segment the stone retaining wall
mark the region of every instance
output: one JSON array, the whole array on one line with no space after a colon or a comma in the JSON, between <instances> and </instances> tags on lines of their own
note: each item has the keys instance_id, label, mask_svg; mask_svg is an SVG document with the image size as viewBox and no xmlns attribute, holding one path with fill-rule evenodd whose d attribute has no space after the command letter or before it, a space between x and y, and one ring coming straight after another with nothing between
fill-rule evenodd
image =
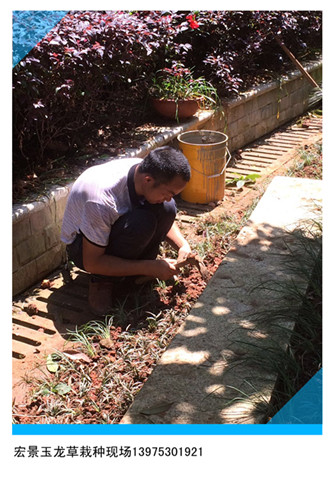
<instances>
[{"instance_id":1,"label":"stone retaining wall","mask_svg":"<svg viewBox=\"0 0 334 500\"><path fill-rule=\"evenodd\" d=\"M65 253L65 247L60 241L60 231L67 198L70 191L70 185L66 187L56 187L50 192L48 197L44 197L39 201L14 207L13 214L13 295L19 293L43 278L49 273L58 267L64 261Z\"/></svg>"},{"instance_id":2,"label":"stone retaining wall","mask_svg":"<svg viewBox=\"0 0 334 500\"><path fill-rule=\"evenodd\" d=\"M234 151L270 132L294 118L304 113L309 107L311 86L299 71L293 71L279 81L259 85L254 89L226 102L223 106L224 110L225 120L221 121L221 117L213 116L206 125L210 129L225 132L229 138L229 151ZM322 82L322 63L311 63L305 67L317 82Z\"/></svg>"},{"instance_id":3,"label":"stone retaining wall","mask_svg":"<svg viewBox=\"0 0 334 500\"><path fill-rule=\"evenodd\" d=\"M122 157L143 157L151 150L158 146L169 143L177 145L176 137L181 132L193 129L207 129L224 131L229 137L229 149L233 152L292 119L304 113L309 107L310 84L295 70L280 81L261 85L235 99L223 103L224 115L206 111L199 113L199 116L184 124L169 128L136 149L128 149ZM65 251L64 245L60 241L60 229L68 195L71 188L71 184L66 187L56 187L38 202L13 206L13 295L18 294L44 278L64 261ZM322 62L315 62L305 66L316 81L321 82Z\"/></svg>"}]
</instances>

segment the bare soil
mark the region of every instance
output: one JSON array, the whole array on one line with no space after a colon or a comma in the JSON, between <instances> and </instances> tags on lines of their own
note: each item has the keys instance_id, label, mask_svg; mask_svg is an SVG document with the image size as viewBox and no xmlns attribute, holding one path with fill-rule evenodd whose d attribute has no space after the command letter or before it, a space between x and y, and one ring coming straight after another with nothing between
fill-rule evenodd
<instances>
[{"instance_id":1,"label":"bare soil","mask_svg":"<svg viewBox=\"0 0 334 500\"><path fill-rule=\"evenodd\" d=\"M70 348L64 346L64 356L53 355L54 361L59 366L55 372L49 371L45 364L41 371L25 381L26 398L24 402L14 406L14 423L116 423L121 419L135 395L150 374L159 358L177 332L189 311L204 289L207 284L201 277L196 267L183 268L178 280L138 286L135 290L133 284L126 283L118 288L114 317L106 338L94 333L94 328L89 338L92 353L80 342L71 342ZM225 249L221 247L221 242L216 238L210 254L204 261L210 275L214 273L227 250L227 241ZM70 392L62 394L64 388L70 387Z\"/></svg>"}]
</instances>

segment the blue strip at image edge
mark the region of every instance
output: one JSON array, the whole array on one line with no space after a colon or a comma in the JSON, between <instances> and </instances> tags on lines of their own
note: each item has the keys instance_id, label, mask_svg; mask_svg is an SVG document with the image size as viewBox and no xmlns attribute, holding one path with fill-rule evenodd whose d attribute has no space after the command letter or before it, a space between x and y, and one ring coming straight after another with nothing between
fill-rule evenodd
<instances>
[{"instance_id":1,"label":"blue strip at image edge","mask_svg":"<svg viewBox=\"0 0 334 500\"><path fill-rule=\"evenodd\" d=\"M112 424L110 425L92 424L13 424L12 429L12 435L103 435L322 435L322 424L274 424L270 425L264 424L166 424L156 424L152 425L140 424Z\"/></svg>"},{"instance_id":2,"label":"blue strip at image edge","mask_svg":"<svg viewBox=\"0 0 334 500\"><path fill-rule=\"evenodd\" d=\"M37 11L22 10L18 11L12 10L13 28L13 59L12 63L14 67L34 48L36 44L42 40L58 23L69 11L46 11L36 10ZM35 25L29 21L29 16L36 21Z\"/></svg>"}]
</instances>

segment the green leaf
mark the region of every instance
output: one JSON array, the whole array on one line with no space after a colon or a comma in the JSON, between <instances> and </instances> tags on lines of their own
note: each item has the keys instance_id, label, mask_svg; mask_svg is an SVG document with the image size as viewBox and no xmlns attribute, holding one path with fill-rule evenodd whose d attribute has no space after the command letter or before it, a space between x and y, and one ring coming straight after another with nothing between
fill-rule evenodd
<instances>
[{"instance_id":1,"label":"green leaf","mask_svg":"<svg viewBox=\"0 0 334 500\"><path fill-rule=\"evenodd\" d=\"M246 180L249 180L255 182L256 179L260 177L260 175L258 174L249 174L248 176L247 174Z\"/></svg>"},{"instance_id":2,"label":"green leaf","mask_svg":"<svg viewBox=\"0 0 334 500\"><path fill-rule=\"evenodd\" d=\"M42 388L41 395L43 396L48 395L50 394L50 390L46 388L44 388L43 390Z\"/></svg>"},{"instance_id":3,"label":"green leaf","mask_svg":"<svg viewBox=\"0 0 334 500\"><path fill-rule=\"evenodd\" d=\"M71 387L64 383L58 383L54 388L54 392L55 392L60 395L64 395L71 391Z\"/></svg>"},{"instance_id":4,"label":"green leaf","mask_svg":"<svg viewBox=\"0 0 334 500\"><path fill-rule=\"evenodd\" d=\"M47 357L46 364L47 369L52 373L58 372L57 371L59 367L59 365L54 359L53 354L49 354Z\"/></svg>"},{"instance_id":5,"label":"green leaf","mask_svg":"<svg viewBox=\"0 0 334 500\"><path fill-rule=\"evenodd\" d=\"M235 185L238 189L240 189L246 184L250 183L254 183L260 176L259 174L249 174L246 176L242 175L238 175L239 176L233 179L230 179L226 181L226 185L230 185L231 186ZM235 172L234 175L237 175Z\"/></svg>"}]
</instances>

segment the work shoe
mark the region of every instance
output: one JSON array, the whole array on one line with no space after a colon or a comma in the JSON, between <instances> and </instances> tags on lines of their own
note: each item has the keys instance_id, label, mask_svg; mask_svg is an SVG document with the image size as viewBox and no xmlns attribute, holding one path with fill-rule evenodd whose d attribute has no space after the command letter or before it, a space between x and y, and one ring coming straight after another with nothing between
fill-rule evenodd
<instances>
[{"instance_id":1,"label":"work shoe","mask_svg":"<svg viewBox=\"0 0 334 500\"><path fill-rule=\"evenodd\" d=\"M94 277L90 277L89 288L88 300L90 309L93 314L100 315L106 315L110 310L112 306L112 298L113 284L111 281Z\"/></svg>"}]
</instances>

